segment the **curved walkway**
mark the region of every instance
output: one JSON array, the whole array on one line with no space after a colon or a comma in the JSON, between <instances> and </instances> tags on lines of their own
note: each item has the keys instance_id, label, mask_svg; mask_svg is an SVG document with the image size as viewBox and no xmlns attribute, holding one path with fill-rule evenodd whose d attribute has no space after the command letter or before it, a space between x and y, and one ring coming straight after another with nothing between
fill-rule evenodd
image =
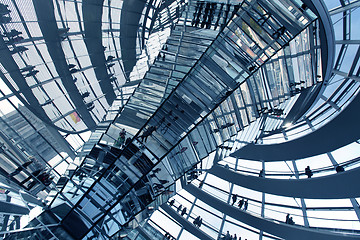
<instances>
[{"instance_id":1,"label":"curved walkway","mask_svg":"<svg viewBox=\"0 0 360 240\"><path fill-rule=\"evenodd\" d=\"M213 238L212 238L204 232L198 228L181 216L166 203L165 203L161 205L161 208L174 219L179 223L189 232L198 238L202 240L213 240Z\"/></svg>"},{"instance_id":2,"label":"curved walkway","mask_svg":"<svg viewBox=\"0 0 360 240\"><path fill-rule=\"evenodd\" d=\"M210 206L227 215L239 221L255 228L263 230L263 231L285 239L298 240L310 239L323 240L356 239L360 239L360 236L343 234L322 230L318 230L295 225L290 225L276 221L263 218L253 215L230 205L224 202L201 190L194 185L190 184L185 187L188 192L199 199L203 201Z\"/></svg>"},{"instance_id":3,"label":"curved walkway","mask_svg":"<svg viewBox=\"0 0 360 240\"><path fill-rule=\"evenodd\" d=\"M307 179L275 179L244 175L224 168L217 165L209 169L209 173L240 186L248 188L253 190L276 195L301 198L320 199L329 199L352 198L360 197L360 186L356 184L360 178L360 168L353 169L348 171L327 176Z\"/></svg>"},{"instance_id":4,"label":"curved walkway","mask_svg":"<svg viewBox=\"0 0 360 240\"><path fill-rule=\"evenodd\" d=\"M294 140L278 144L257 145L252 143L247 145L246 146L231 154L230 156L242 159L255 160L261 160L266 162L275 161L281 161L299 159L327 153L349 144L359 139L360 133L360 128L357 126L360 121L360 114L356 114L360 108L360 95L358 94L348 106L336 117L324 126L309 134Z\"/></svg>"}]
</instances>

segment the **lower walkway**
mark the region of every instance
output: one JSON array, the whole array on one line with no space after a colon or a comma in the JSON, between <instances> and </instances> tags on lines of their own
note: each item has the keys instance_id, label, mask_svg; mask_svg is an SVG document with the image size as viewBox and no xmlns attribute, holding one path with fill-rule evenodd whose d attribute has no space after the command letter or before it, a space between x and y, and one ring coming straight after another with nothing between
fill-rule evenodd
<instances>
[{"instance_id":1,"label":"lower walkway","mask_svg":"<svg viewBox=\"0 0 360 240\"><path fill-rule=\"evenodd\" d=\"M301 226L285 224L278 221L267 219L253 215L245 211L239 209L226 203L207 193L201 190L197 187L189 183L184 189L197 198L203 201L210 206L223 213L243 223L255 228L260 229L267 233L286 239L296 240L313 239L319 240L360 239L360 235L350 235L321 230L306 228Z\"/></svg>"},{"instance_id":2,"label":"lower walkway","mask_svg":"<svg viewBox=\"0 0 360 240\"><path fill-rule=\"evenodd\" d=\"M173 209L166 203L165 203L161 205L161 208L174 219L179 223L189 232L198 238L202 240L214 240L210 236L205 233L181 216Z\"/></svg>"},{"instance_id":3,"label":"lower walkway","mask_svg":"<svg viewBox=\"0 0 360 240\"><path fill-rule=\"evenodd\" d=\"M335 174L321 177L307 179L277 179L265 178L240 174L215 164L208 172L222 179L243 187L262 192L276 195L300 198L321 199L355 198L360 196L360 186L353 183L357 183L360 175L360 168L358 168Z\"/></svg>"}]
</instances>

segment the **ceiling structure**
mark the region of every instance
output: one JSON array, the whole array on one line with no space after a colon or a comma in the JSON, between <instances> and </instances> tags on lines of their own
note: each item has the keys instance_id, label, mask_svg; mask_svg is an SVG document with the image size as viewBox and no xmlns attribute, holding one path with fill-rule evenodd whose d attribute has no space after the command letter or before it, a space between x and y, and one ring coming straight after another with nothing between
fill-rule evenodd
<instances>
[{"instance_id":1,"label":"ceiling structure","mask_svg":"<svg viewBox=\"0 0 360 240\"><path fill-rule=\"evenodd\" d=\"M293 0L269 1L135 1L87 0L81 1L59 0L3 0L0 5L1 21L0 57L1 79L1 170L1 238L7 239L161 239L228 239L227 233L246 239L358 239L360 213L357 187L353 184L358 178L357 117L360 44L357 29L360 1L297 1ZM296 224L284 223L288 213ZM197 216L202 218L202 226L195 226ZM303 171L308 165L312 169Z\"/></svg>"}]
</instances>

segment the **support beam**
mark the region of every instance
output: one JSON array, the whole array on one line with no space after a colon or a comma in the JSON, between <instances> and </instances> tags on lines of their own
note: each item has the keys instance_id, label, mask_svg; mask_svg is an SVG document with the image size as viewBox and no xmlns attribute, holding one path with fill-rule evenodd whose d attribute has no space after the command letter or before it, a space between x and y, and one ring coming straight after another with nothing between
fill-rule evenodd
<instances>
[{"instance_id":1,"label":"support beam","mask_svg":"<svg viewBox=\"0 0 360 240\"><path fill-rule=\"evenodd\" d=\"M360 6L360 1L358 0L354 1L351 2L351 3L344 6L340 6L329 11L330 15L333 15L347 11L353 8L356 8Z\"/></svg>"},{"instance_id":2,"label":"support beam","mask_svg":"<svg viewBox=\"0 0 360 240\"><path fill-rule=\"evenodd\" d=\"M102 91L105 95L107 102L110 106L116 98L110 79L107 69L105 56L103 48L103 43L102 32L101 25L102 27L103 8L104 0L84 0L82 4L82 10L84 22L84 30L85 36L84 40L90 57L91 62L95 72L96 77L98 81Z\"/></svg>"}]
</instances>

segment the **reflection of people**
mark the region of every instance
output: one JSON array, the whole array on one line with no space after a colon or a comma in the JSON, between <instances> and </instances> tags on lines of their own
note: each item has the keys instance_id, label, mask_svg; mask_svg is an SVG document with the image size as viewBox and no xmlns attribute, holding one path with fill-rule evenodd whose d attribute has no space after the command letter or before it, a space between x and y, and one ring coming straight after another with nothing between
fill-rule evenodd
<instances>
[{"instance_id":1,"label":"reflection of people","mask_svg":"<svg viewBox=\"0 0 360 240\"><path fill-rule=\"evenodd\" d=\"M161 130L161 133L165 134L171 126L171 123L167 123Z\"/></svg>"},{"instance_id":2,"label":"reflection of people","mask_svg":"<svg viewBox=\"0 0 360 240\"><path fill-rule=\"evenodd\" d=\"M179 151L174 154L176 155L180 154L184 152L189 148L186 147L182 147Z\"/></svg>"},{"instance_id":3,"label":"reflection of people","mask_svg":"<svg viewBox=\"0 0 360 240\"><path fill-rule=\"evenodd\" d=\"M126 130L124 129L122 129L122 130L119 134L118 138L115 142L115 146L120 147L125 143L126 134Z\"/></svg>"},{"instance_id":4,"label":"reflection of people","mask_svg":"<svg viewBox=\"0 0 360 240\"><path fill-rule=\"evenodd\" d=\"M159 179L159 182L162 184L166 184L170 182L167 180Z\"/></svg>"},{"instance_id":5,"label":"reflection of people","mask_svg":"<svg viewBox=\"0 0 360 240\"><path fill-rule=\"evenodd\" d=\"M142 139L141 140L142 142L146 142L148 137L156 130L156 127L154 126L150 126L149 128L145 130L141 136L138 137Z\"/></svg>"},{"instance_id":6,"label":"reflection of people","mask_svg":"<svg viewBox=\"0 0 360 240\"><path fill-rule=\"evenodd\" d=\"M54 177L50 176L50 173L48 172L44 172L40 173L40 171L36 170L38 171L34 171L33 174L35 178L33 181L28 184L28 188L27 189L29 190L39 182L37 181L39 181L45 185L45 186L49 186L51 183Z\"/></svg>"}]
</instances>

